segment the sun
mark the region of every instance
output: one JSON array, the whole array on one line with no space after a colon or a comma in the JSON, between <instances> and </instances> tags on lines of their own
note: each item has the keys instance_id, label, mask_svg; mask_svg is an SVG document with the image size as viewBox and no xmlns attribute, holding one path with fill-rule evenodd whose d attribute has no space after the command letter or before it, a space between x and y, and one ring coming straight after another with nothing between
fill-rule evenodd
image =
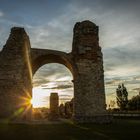
<instances>
[{"instance_id":1,"label":"sun","mask_svg":"<svg viewBox=\"0 0 140 140\"><path fill-rule=\"evenodd\" d=\"M33 104L33 99L31 99L30 102L30 104L34 105Z\"/></svg>"},{"instance_id":2,"label":"sun","mask_svg":"<svg viewBox=\"0 0 140 140\"><path fill-rule=\"evenodd\" d=\"M49 106L49 99L50 91L46 92L46 90L43 90L41 86L37 87L34 87L33 90L32 94L32 98L30 102L31 103L33 108L50 107Z\"/></svg>"}]
</instances>

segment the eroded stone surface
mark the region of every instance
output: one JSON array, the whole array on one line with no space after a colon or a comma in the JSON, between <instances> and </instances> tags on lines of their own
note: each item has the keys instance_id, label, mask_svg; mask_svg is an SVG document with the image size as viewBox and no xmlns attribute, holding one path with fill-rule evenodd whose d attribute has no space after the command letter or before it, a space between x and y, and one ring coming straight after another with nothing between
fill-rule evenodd
<instances>
[{"instance_id":1,"label":"eroded stone surface","mask_svg":"<svg viewBox=\"0 0 140 140\"><path fill-rule=\"evenodd\" d=\"M74 29L72 52L68 53L58 51L41 49L35 49L30 47L30 42L28 36L23 28L12 28L11 33L3 49L0 53L0 117L9 119L14 118L30 119L30 111L25 111L29 105L25 105L25 98L29 99L32 94L32 76L36 71L40 67L45 64L52 63L59 63L65 65L71 71L73 76L74 92L74 100L73 117L76 122L107 122L108 118L106 114L105 105L104 77L103 72L103 60L101 51L101 47L99 46L98 27L93 23L89 21L77 22Z\"/></svg>"},{"instance_id":2,"label":"eroded stone surface","mask_svg":"<svg viewBox=\"0 0 140 140\"><path fill-rule=\"evenodd\" d=\"M59 98L58 93L51 93L50 98L50 112L49 119L52 120L57 120L59 117Z\"/></svg>"},{"instance_id":3,"label":"eroded stone surface","mask_svg":"<svg viewBox=\"0 0 140 140\"><path fill-rule=\"evenodd\" d=\"M8 40L7 40L6 44L3 48L3 49L0 53L0 117L4 118L9 119L17 118L17 116L27 119L27 117L24 112L26 112L27 106L24 105L28 102L25 99L25 98L29 99L28 95L29 96L31 96L32 85L31 81L32 77L32 75L29 63L30 63L30 46L29 39L26 33L23 28L11 28L11 33ZM20 113L22 112L22 116L19 115L21 115Z\"/></svg>"}]
</instances>

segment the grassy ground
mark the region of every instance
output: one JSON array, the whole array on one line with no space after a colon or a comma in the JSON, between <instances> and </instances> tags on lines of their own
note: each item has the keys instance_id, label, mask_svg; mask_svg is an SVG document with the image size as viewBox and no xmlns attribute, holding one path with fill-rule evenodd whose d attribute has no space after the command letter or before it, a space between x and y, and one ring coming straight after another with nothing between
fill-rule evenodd
<instances>
[{"instance_id":1,"label":"grassy ground","mask_svg":"<svg viewBox=\"0 0 140 140\"><path fill-rule=\"evenodd\" d=\"M6 140L4 139L15 140L109 140L107 139L114 140L130 140L135 139L133 140L139 139L140 135L140 120L115 120L115 122L111 124L102 125L92 124L86 124L78 125L68 122L60 124L0 124L0 140Z\"/></svg>"}]
</instances>

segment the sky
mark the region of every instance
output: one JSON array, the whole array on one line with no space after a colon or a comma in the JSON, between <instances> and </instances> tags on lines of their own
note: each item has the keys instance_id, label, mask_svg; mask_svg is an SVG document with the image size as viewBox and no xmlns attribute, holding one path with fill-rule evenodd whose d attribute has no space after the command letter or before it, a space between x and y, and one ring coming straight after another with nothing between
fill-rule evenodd
<instances>
[{"instance_id":1,"label":"sky","mask_svg":"<svg viewBox=\"0 0 140 140\"><path fill-rule=\"evenodd\" d=\"M8 38L10 31L10 27L17 26L24 27L30 38L32 48L40 48L58 50L66 52L70 52L71 51L74 23L85 20L89 20L93 22L99 26L99 31L100 45L102 48L104 65L104 69L106 94L107 102L111 100L115 100L115 92L118 84L124 83L127 88L129 93L129 98L139 93L140 85L140 54L140 45L140 1L138 0L0 0L0 50L2 48ZM38 70L34 76L33 81L34 84L33 95L36 100L42 100L42 104L46 104L46 100L48 100L50 92L54 91L58 91L61 98L61 103L73 97L73 86L71 81L73 77L68 69L63 66L59 64L48 64L50 65L45 65Z\"/></svg>"}]
</instances>

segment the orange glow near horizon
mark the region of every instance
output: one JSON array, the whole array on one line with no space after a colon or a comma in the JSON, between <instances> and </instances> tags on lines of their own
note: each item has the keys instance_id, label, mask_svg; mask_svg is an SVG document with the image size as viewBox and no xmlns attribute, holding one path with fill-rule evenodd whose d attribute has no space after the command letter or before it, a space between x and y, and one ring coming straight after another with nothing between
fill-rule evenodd
<instances>
[{"instance_id":1,"label":"orange glow near horizon","mask_svg":"<svg viewBox=\"0 0 140 140\"><path fill-rule=\"evenodd\" d=\"M24 89L25 93L24 91L25 95L24 96L20 96L19 99L20 99L20 103L18 109L11 115L9 119L14 118L19 116L23 116L30 112L31 112L32 104L31 103L32 97L31 99L31 94L29 93L25 90Z\"/></svg>"},{"instance_id":2,"label":"orange glow near horizon","mask_svg":"<svg viewBox=\"0 0 140 140\"><path fill-rule=\"evenodd\" d=\"M31 98L30 103L33 104L33 99L32 100Z\"/></svg>"},{"instance_id":3,"label":"orange glow near horizon","mask_svg":"<svg viewBox=\"0 0 140 140\"><path fill-rule=\"evenodd\" d=\"M59 96L59 104L63 103L63 105L66 101L70 101L73 97L74 96L69 97L69 99L67 100L63 98L63 96L69 94L67 93L62 90L57 90L59 89L54 90L50 89L45 90L41 88L43 87L39 86L38 87L34 87L32 93L32 98L30 102L32 103L32 107L35 108L39 108L44 107L49 108L50 104L49 106L49 101L50 93L55 92L57 92Z\"/></svg>"},{"instance_id":4,"label":"orange glow near horizon","mask_svg":"<svg viewBox=\"0 0 140 140\"><path fill-rule=\"evenodd\" d=\"M71 82L73 78L73 76L69 69L67 69L64 65L55 63L51 63L53 64L48 64L39 68L39 70L33 76L33 81L32 98L32 107L35 108L39 108L44 107L49 108L49 98L51 93L53 92L57 92L59 96L59 104L64 103L71 100L73 97L73 83ZM48 73L50 73L50 75L44 75L42 78L41 74L45 72ZM57 68L59 69L58 73L57 72ZM54 74L52 73L54 70ZM59 71L60 71L62 72L59 73ZM51 66L51 70L50 68Z\"/></svg>"}]
</instances>

